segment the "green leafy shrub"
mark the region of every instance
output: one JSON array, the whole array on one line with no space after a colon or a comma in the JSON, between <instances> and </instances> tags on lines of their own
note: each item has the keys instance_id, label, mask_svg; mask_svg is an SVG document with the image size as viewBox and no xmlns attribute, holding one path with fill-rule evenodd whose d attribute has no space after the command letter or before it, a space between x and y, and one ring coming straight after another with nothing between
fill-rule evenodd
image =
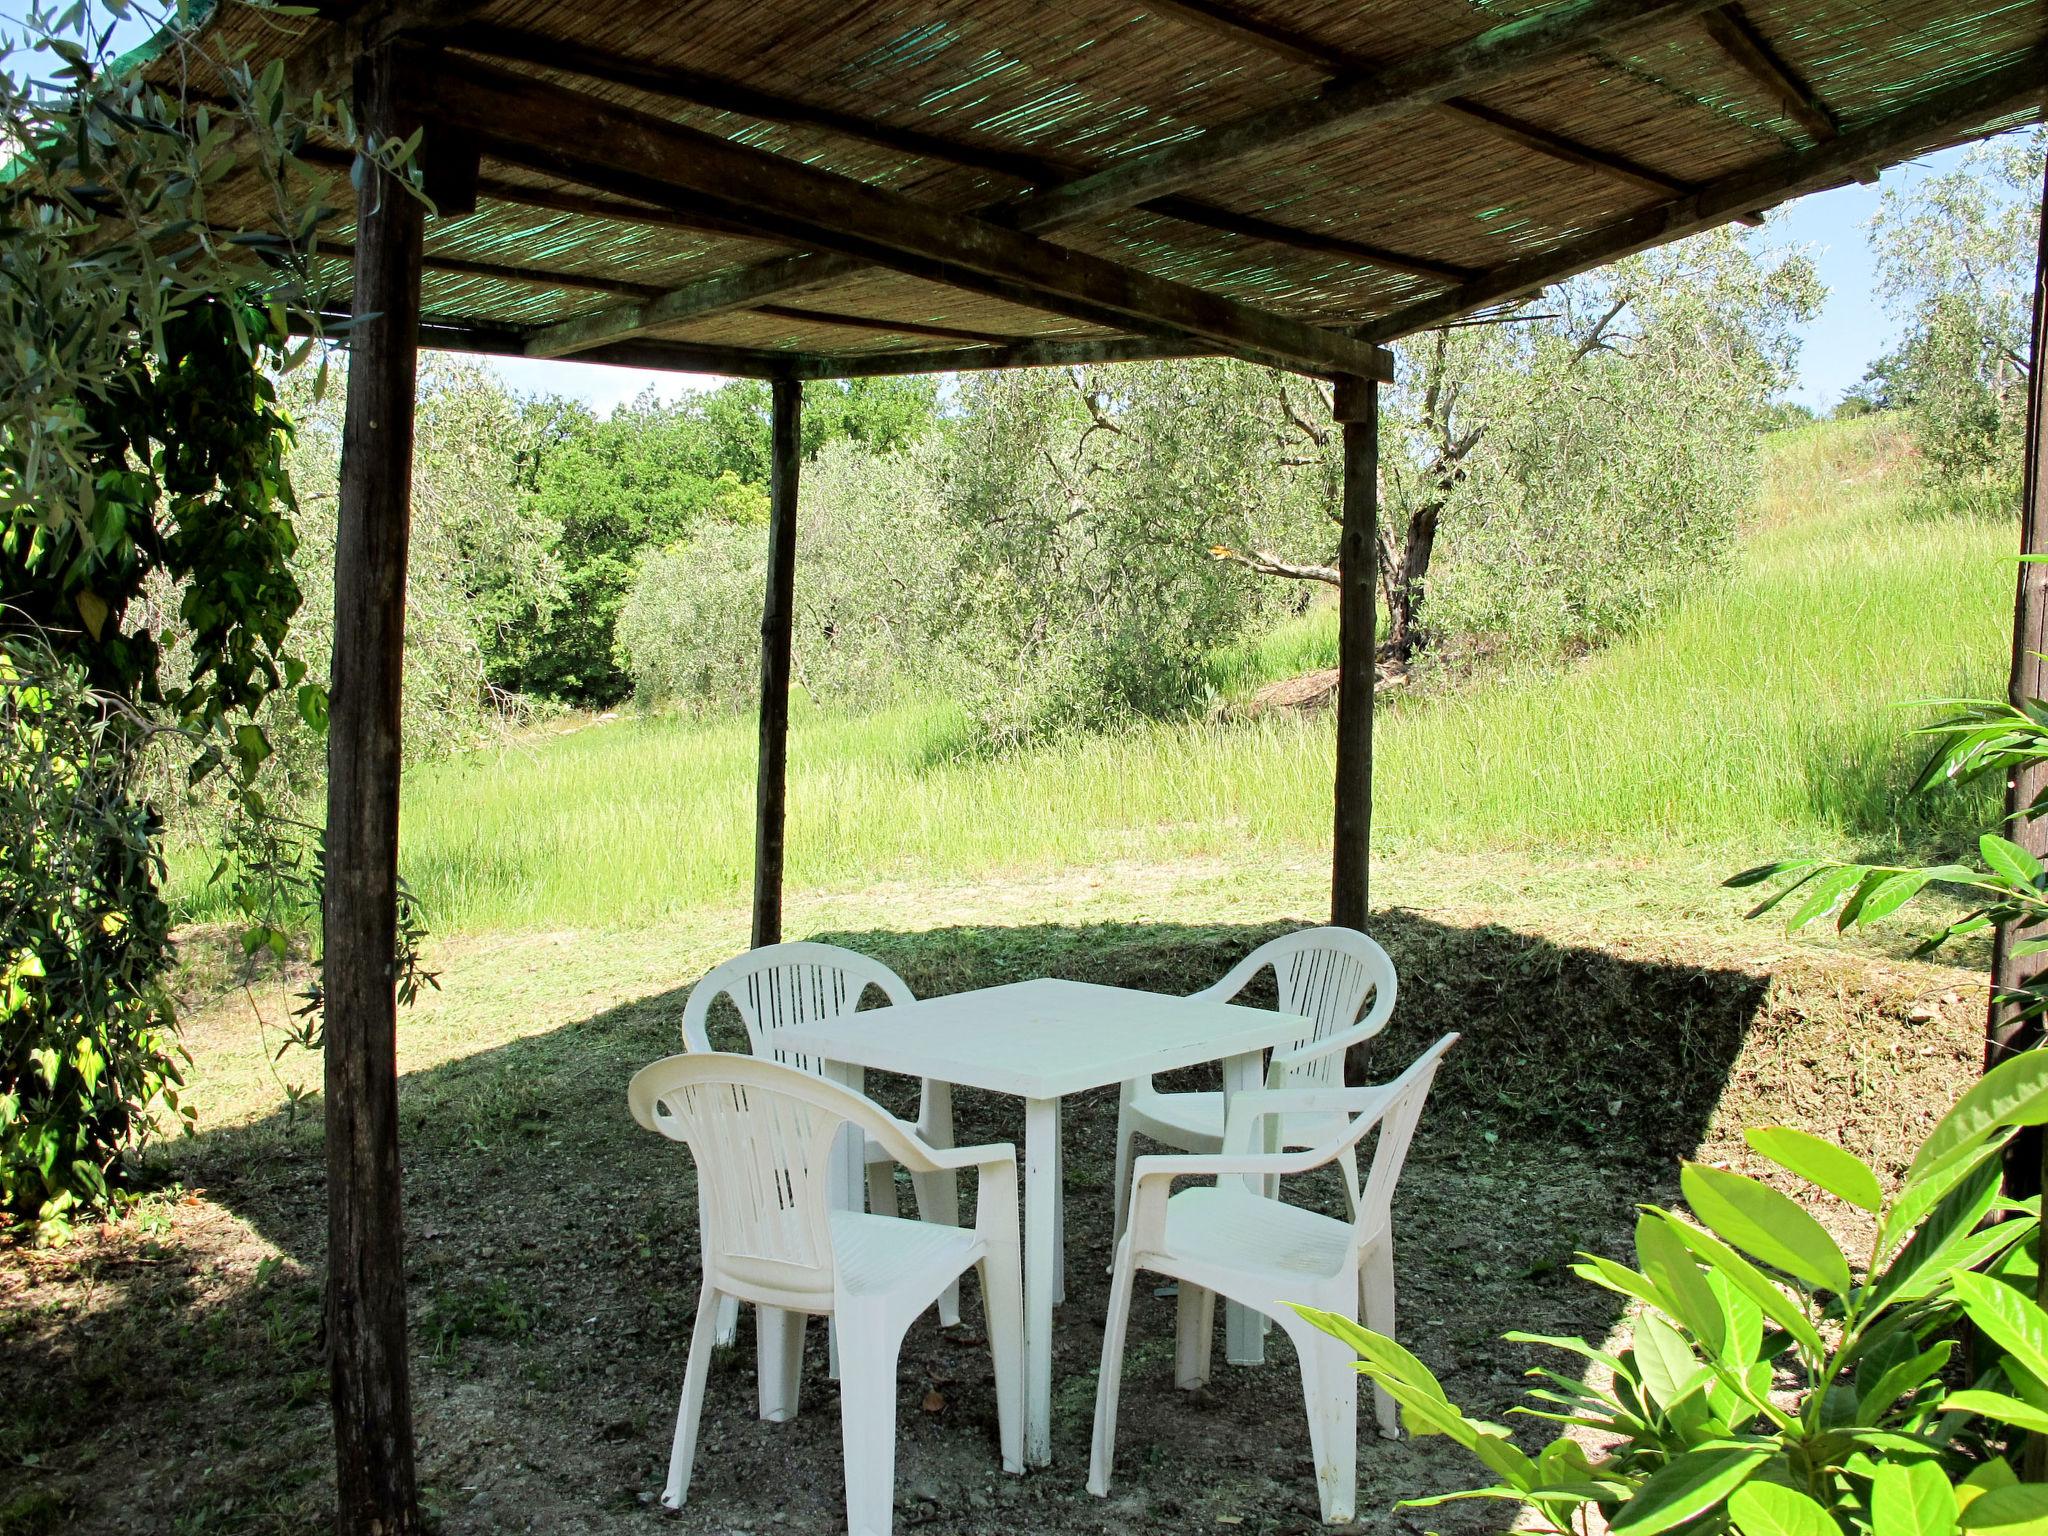
<instances>
[{"instance_id":1,"label":"green leafy shrub","mask_svg":"<svg viewBox=\"0 0 2048 1536\"><path fill-rule=\"evenodd\" d=\"M160 1113L190 1120L178 1099L184 1057L173 1036L175 1010L163 980L172 956L167 909L159 898L155 815L132 793L129 727L114 703L87 687L81 666L65 663L31 633L0 640L0 1206L32 1217L46 1233L61 1232L75 1210L106 1203L110 1171Z\"/></svg>"},{"instance_id":2,"label":"green leafy shrub","mask_svg":"<svg viewBox=\"0 0 2048 1536\"><path fill-rule=\"evenodd\" d=\"M2048 1052L2025 1052L1987 1073L1938 1124L1889 1198L1871 1167L1834 1143L1788 1127L1750 1131L1755 1152L1871 1217L1876 1233L1859 1267L1803 1206L1753 1177L1688 1163L1681 1184L1692 1216L1646 1206L1636 1228L1637 1269L1588 1253L1573 1267L1579 1276L1637 1305L1632 1344L1614 1354L1578 1340L1510 1333L1511 1340L1570 1351L1593 1367L1584 1381L1544 1368L1520 1413L1564 1431L1531 1455L1500 1425L1464 1416L1426 1367L1393 1341L1323 1312L1303 1313L1358 1350L1361 1370L1396 1400L1411 1435L1445 1434L1477 1456L1496 1480L1484 1487L1409 1501L1422 1506L1475 1497L1529 1504L1559 1534L1609 1527L1619 1536L1735 1531L1744 1536L1953 1536L1958 1531L2040 1531L2048 1521L2048 1483L2021 1483L2006 1455L2022 1433L2048 1433L2048 1314L2035 1302L2039 1201L2001 1198L1999 1155L2017 1127L2048 1122ZM1954 1335L1965 1318L1980 1336L1975 1359L1965 1358Z\"/></svg>"}]
</instances>

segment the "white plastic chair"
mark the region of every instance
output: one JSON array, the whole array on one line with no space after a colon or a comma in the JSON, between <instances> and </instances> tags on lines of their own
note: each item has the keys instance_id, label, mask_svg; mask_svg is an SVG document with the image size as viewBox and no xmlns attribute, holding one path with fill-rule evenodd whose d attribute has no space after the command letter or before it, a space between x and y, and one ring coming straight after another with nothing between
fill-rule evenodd
<instances>
[{"instance_id":1,"label":"white plastic chair","mask_svg":"<svg viewBox=\"0 0 2048 1536\"><path fill-rule=\"evenodd\" d=\"M1268 1087L1342 1087L1346 1051L1382 1031L1395 1006L1398 981L1392 960L1375 940L1351 928L1319 927L1284 935L1256 948L1215 984L1191 995L1204 1001L1227 1002L1239 996L1261 971L1271 968L1275 976L1278 1011L1307 1017L1313 1027L1307 1035L1272 1053L1268 1066ZM1224 1096L1218 1092L1160 1093L1146 1077L1124 1084L1120 1096L1115 1155L1116 1238L1125 1230L1130 1192L1129 1167L1133 1136L1140 1133L1159 1143L1189 1153L1212 1154L1224 1147ZM1275 1144L1286 1149L1313 1146L1342 1130L1342 1117L1300 1115L1281 1122ZM1354 1154L1347 1150L1340 1159L1348 1189L1358 1186ZM1371 1010L1359 1017L1370 995Z\"/></svg>"},{"instance_id":2,"label":"white plastic chair","mask_svg":"<svg viewBox=\"0 0 2048 1536\"><path fill-rule=\"evenodd\" d=\"M681 1027L687 1052L712 1051L707 1025L710 1009L720 996L729 997L742 1018L753 1054L818 1075L820 1064L776 1046L776 1034L789 1024L830 1022L856 1011L871 986L894 1006L916 1001L908 985L888 966L858 952L812 940L763 946L731 958L708 971L687 998ZM920 1219L944 1225L957 1225L959 1207L957 1181L952 1172L913 1172L911 1177ZM933 1147L951 1147L954 1140L950 1084L925 1082L921 1087L916 1134ZM878 1214L897 1214L893 1159L872 1141L866 1151L869 1209ZM719 1343L732 1344L737 1332L737 1302L728 1301L719 1321ZM940 1313L944 1327L958 1323L958 1289L952 1286L941 1300Z\"/></svg>"},{"instance_id":3,"label":"white plastic chair","mask_svg":"<svg viewBox=\"0 0 2048 1536\"><path fill-rule=\"evenodd\" d=\"M1121 1367L1136 1270L1149 1270L1178 1280L1176 1384L1191 1391L1209 1378L1216 1293L1270 1316L1288 1333L1299 1356L1322 1519L1346 1522L1355 1516L1357 1377L1352 1349L1313 1327L1287 1304L1300 1303L1359 1321L1378 1333L1394 1335L1395 1309L1391 1200L1438 1062L1459 1036L1444 1036L1392 1083L1371 1088L1266 1090L1238 1094L1232 1103L1226 1150L1218 1155L1150 1155L1137 1159L1130 1229L1118 1246L1108 1307L1088 1487L1106 1496L1112 1466ZM1255 1187L1276 1176L1307 1172L1333 1163L1377 1126L1378 1134L1366 1183L1347 1222L1284 1204ZM1304 1152L1254 1152L1268 1133L1266 1121L1300 1114L1337 1115L1345 1122L1334 1139ZM1388 1437L1398 1432L1395 1404L1376 1387L1377 1422ZM1215 1184L1171 1193L1173 1179L1214 1174Z\"/></svg>"},{"instance_id":4,"label":"white plastic chair","mask_svg":"<svg viewBox=\"0 0 2048 1536\"><path fill-rule=\"evenodd\" d=\"M794 1068L732 1053L674 1055L643 1068L630 1082L629 1105L638 1124L688 1144L696 1164L703 1247L703 1277L663 1502L674 1510L686 1500L720 1303L729 1296L756 1304L761 1418L784 1423L798 1411L804 1317L826 1313L839 1325L842 1435L849 1530L856 1536L888 1536L892 1519L898 1354L908 1325L971 1267L979 1272L996 1387L1001 1460L1006 1471L1022 1472L1023 1329L1015 1152L1007 1143L956 1150L934 1148L861 1094ZM834 1143L849 1124L913 1172L978 1170L977 1220L971 1230L832 1208L830 1167Z\"/></svg>"}]
</instances>

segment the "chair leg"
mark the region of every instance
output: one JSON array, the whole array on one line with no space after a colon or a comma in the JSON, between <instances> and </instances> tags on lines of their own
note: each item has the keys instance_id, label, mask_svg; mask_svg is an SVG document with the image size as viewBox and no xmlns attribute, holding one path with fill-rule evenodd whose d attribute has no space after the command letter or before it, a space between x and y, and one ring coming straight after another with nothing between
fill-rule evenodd
<instances>
[{"instance_id":1,"label":"chair leg","mask_svg":"<svg viewBox=\"0 0 2048 1536\"><path fill-rule=\"evenodd\" d=\"M911 1175L919 1220L957 1227L959 1216L958 1175L951 1171ZM927 1081L922 1094L920 1130L928 1144L941 1149L952 1149L954 1139L950 1083ZM957 1279L937 1300L941 1327L955 1327L960 1321L959 1304L960 1288Z\"/></svg>"},{"instance_id":2,"label":"chair leg","mask_svg":"<svg viewBox=\"0 0 2048 1536\"><path fill-rule=\"evenodd\" d=\"M757 1337L757 1380L759 1415L764 1421L779 1423L794 1419L798 1414L805 1318L804 1313L757 1305L755 1309Z\"/></svg>"},{"instance_id":3,"label":"chair leg","mask_svg":"<svg viewBox=\"0 0 2048 1536\"><path fill-rule=\"evenodd\" d=\"M848 1536L890 1536L892 1526L897 1405L897 1365L905 1320L890 1317L884 1309L850 1308L842 1304L834 1315L842 1322L842 1375L840 1393Z\"/></svg>"},{"instance_id":4,"label":"chair leg","mask_svg":"<svg viewBox=\"0 0 2048 1536\"><path fill-rule=\"evenodd\" d=\"M1176 1386L1182 1390L1195 1390L1210 1379L1213 1344L1215 1293L1182 1279L1179 1284L1176 1318Z\"/></svg>"},{"instance_id":5,"label":"chair leg","mask_svg":"<svg viewBox=\"0 0 2048 1536\"><path fill-rule=\"evenodd\" d=\"M690 1343L663 1500L665 1508L680 1509L685 1502L693 1468L699 1424L711 1353L716 1344L716 1332L724 1298L708 1285L703 1288Z\"/></svg>"},{"instance_id":6,"label":"chair leg","mask_svg":"<svg viewBox=\"0 0 2048 1536\"><path fill-rule=\"evenodd\" d=\"M869 1163L866 1168L867 1202L870 1214L895 1217L901 1214L896 1192L893 1163L877 1161Z\"/></svg>"},{"instance_id":7,"label":"chair leg","mask_svg":"<svg viewBox=\"0 0 2048 1536\"><path fill-rule=\"evenodd\" d=\"M1020 1259L1013 1246L993 1247L978 1267L988 1340L995 1379L1001 1458L1006 1473L1023 1473L1023 1320Z\"/></svg>"},{"instance_id":8,"label":"chair leg","mask_svg":"<svg viewBox=\"0 0 2048 1536\"><path fill-rule=\"evenodd\" d=\"M1129 1218L1131 1153L1134 1133L1129 1124L1128 1100L1120 1104L1115 1139L1113 1186L1114 1196L1114 1223L1112 1235L1112 1251L1122 1239Z\"/></svg>"},{"instance_id":9,"label":"chair leg","mask_svg":"<svg viewBox=\"0 0 2048 1536\"><path fill-rule=\"evenodd\" d=\"M1392 1234L1384 1234L1361 1254L1360 1282L1362 1319L1366 1328L1390 1338L1395 1337L1395 1282ZM1399 1432L1398 1406L1384 1388L1375 1383L1374 1390L1376 1415L1380 1434L1393 1439Z\"/></svg>"},{"instance_id":10,"label":"chair leg","mask_svg":"<svg viewBox=\"0 0 2048 1536\"><path fill-rule=\"evenodd\" d=\"M1121 1372L1134 1280L1134 1263L1129 1241L1126 1237L1118 1246L1107 1313L1097 1395L1087 1487L1095 1496L1107 1496L1112 1469Z\"/></svg>"},{"instance_id":11,"label":"chair leg","mask_svg":"<svg viewBox=\"0 0 2048 1536\"><path fill-rule=\"evenodd\" d=\"M724 1296L720 1299L716 1322L716 1342L719 1347L732 1347L736 1346L739 1309L740 1303L736 1297Z\"/></svg>"},{"instance_id":12,"label":"chair leg","mask_svg":"<svg viewBox=\"0 0 2048 1536\"><path fill-rule=\"evenodd\" d=\"M1324 1335L1303 1331L1294 1335L1302 1373L1304 1395L1322 1519L1325 1523L1343 1523L1354 1519L1356 1495L1357 1387L1356 1359L1348 1347Z\"/></svg>"}]
</instances>

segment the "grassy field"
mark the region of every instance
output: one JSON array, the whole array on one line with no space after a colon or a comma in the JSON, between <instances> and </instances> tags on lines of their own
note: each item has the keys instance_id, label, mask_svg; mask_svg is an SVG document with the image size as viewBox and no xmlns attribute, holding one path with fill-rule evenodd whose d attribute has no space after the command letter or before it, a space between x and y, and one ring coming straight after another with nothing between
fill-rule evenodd
<instances>
[{"instance_id":1,"label":"grassy field","mask_svg":"<svg viewBox=\"0 0 2048 1536\"><path fill-rule=\"evenodd\" d=\"M1765 494L1736 568L1636 635L1566 669L1535 670L1389 700L1376 727L1376 843L1384 856L1489 850L1742 864L1797 851L1930 852L1983 825L1988 802L1907 804L1900 797L1917 753L1903 738L1915 699L1999 689L2011 582L2004 523L1933 513L1912 494L1895 427L1867 421L1802 428L1770 444ZM1327 718L1165 724L994 757L976 751L968 720L942 700L850 719L800 707L791 733L789 879L793 887L831 887L914 875L942 880L1126 860L1297 857L1326 843L1332 746ZM438 932L655 923L737 898L752 869L753 722L621 718L424 766L406 780L403 869ZM1224 695L1331 661L1331 617L1319 612L1213 662L1210 682ZM187 915L207 916L200 859L179 865L175 886Z\"/></svg>"}]
</instances>

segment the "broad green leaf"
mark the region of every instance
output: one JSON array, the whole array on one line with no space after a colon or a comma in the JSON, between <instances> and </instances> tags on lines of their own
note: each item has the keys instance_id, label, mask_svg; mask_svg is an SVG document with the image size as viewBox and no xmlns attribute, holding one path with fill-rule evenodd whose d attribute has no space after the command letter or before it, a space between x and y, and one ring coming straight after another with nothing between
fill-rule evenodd
<instances>
[{"instance_id":1,"label":"broad green leaf","mask_svg":"<svg viewBox=\"0 0 2048 1536\"><path fill-rule=\"evenodd\" d=\"M1618 1512L1609 1528L1620 1536L1653 1536L1692 1520L1719 1505L1774 1453L1765 1446L1691 1451L1674 1458L1642 1485Z\"/></svg>"},{"instance_id":2,"label":"broad green leaf","mask_svg":"<svg viewBox=\"0 0 2048 1536\"><path fill-rule=\"evenodd\" d=\"M1958 1515L1956 1496L1938 1462L1889 1460L1879 1464L1872 1481L1871 1504L1873 1536L1954 1536Z\"/></svg>"},{"instance_id":3,"label":"broad green leaf","mask_svg":"<svg viewBox=\"0 0 2048 1536\"><path fill-rule=\"evenodd\" d=\"M1695 1356L1691 1348L1677 1332L1654 1313L1643 1313L1636 1319L1633 1353L1643 1384L1659 1408L1668 1412L1691 1392L1709 1372Z\"/></svg>"},{"instance_id":4,"label":"broad green leaf","mask_svg":"<svg viewBox=\"0 0 2048 1536\"><path fill-rule=\"evenodd\" d=\"M1821 1505L1806 1495L1784 1486L1753 1478L1735 1489L1728 1499L1728 1511L1743 1536L1841 1536L1840 1528Z\"/></svg>"},{"instance_id":5,"label":"broad green leaf","mask_svg":"<svg viewBox=\"0 0 2048 1536\"><path fill-rule=\"evenodd\" d=\"M1661 1212L1684 1243L1714 1270L1757 1304L1761 1311L1811 1356L1818 1357L1826 1353L1822 1339L1800 1306L1766 1275L1713 1234L1668 1212Z\"/></svg>"},{"instance_id":6,"label":"broad green leaf","mask_svg":"<svg viewBox=\"0 0 2048 1536\"><path fill-rule=\"evenodd\" d=\"M1960 1524L1964 1531L1993 1533L1997 1536L2048 1536L2048 1484L2015 1483L1991 1489L1974 1499L1961 1511Z\"/></svg>"},{"instance_id":7,"label":"broad green leaf","mask_svg":"<svg viewBox=\"0 0 2048 1536\"><path fill-rule=\"evenodd\" d=\"M1392 1339L1364 1328L1354 1321L1326 1311L1297 1305L1294 1310L1317 1327L1348 1344L1365 1360L1441 1402L1449 1402L1441 1384L1420 1360Z\"/></svg>"},{"instance_id":8,"label":"broad green leaf","mask_svg":"<svg viewBox=\"0 0 2048 1536\"><path fill-rule=\"evenodd\" d=\"M1915 1156L1906 1176L1907 1187L1961 1146L1982 1141L2001 1126L2031 1125L2048 1121L2048 1050L2023 1050L1988 1070L1940 1121Z\"/></svg>"},{"instance_id":9,"label":"broad green leaf","mask_svg":"<svg viewBox=\"0 0 2048 1536\"><path fill-rule=\"evenodd\" d=\"M1644 1277L1601 1255L1583 1252L1579 1262L1571 1266L1572 1271L1590 1283L1642 1301L1653 1307L1665 1309L1666 1303L1656 1287Z\"/></svg>"},{"instance_id":10,"label":"broad green leaf","mask_svg":"<svg viewBox=\"0 0 2048 1536\"><path fill-rule=\"evenodd\" d=\"M1869 872L1866 867L1852 865L1829 870L1815 878L1807 889L1804 900L1788 921L1788 929L1795 931L1807 925L1834 907L1835 903L1856 886Z\"/></svg>"},{"instance_id":11,"label":"broad green leaf","mask_svg":"<svg viewBox=\"0 0 2048 1536\"><path fill-rule=\"evenodd\" d=\"M1781 875L1814 867L1819 861L1811 859L1781 860L1747 869L1725 879L1723 885L1728 888L1739 888L1751 886Z\"/></svg>"},{"instance_id":12,"label":"broad green leaf","mask_svg":"<svg viewBox=\"0 0 2048 1536\"><path fill-rule=\"evenodd\" d=\"M1939 1272L1931 1277L1925 1272L1945 1262L1954 1243L1974 1229L1997 1195L1999 1142L1979 1142L1956 1148L1946 1159L1911 1179L1889 1206L1880 1224L1880 1253L1890 1254L1912 1232L1912 1240L1892 1258L1878 1289L1887 1295L1939 1280Z\"/></svg>"},{"instance_id":13,"label":"broad green leaf","mask_svg":"<svg viewBox=\"0 0 2048 1536\"><path fill-rule=\"evenodd\" d=\"M1815 1288L1846 1295L1852 1284L1847 1262L1835 1242L1811 1215L1789 1198L1748 1177L1687 1162L1682 1169L1681 1184L1687 1202L1701 1221L1729 1243Z\"/></svg>"},{"instance_id":14,"label":"broad green leaf","mask_svg":"<svg viewBox=\"0 0 2048 1536\"><path fill-rule=\"evenodd\" d=\"M2036 1434L2048 1434L2048 1412L2006 1394L1980 1389L1968 1389L1951 1394L1941 1403L1942 1411L1967 1413L1987 1418Z\"/></svg>"},{"instance_id":15,"label":"broad green leaf","mask_svg":"<svg viewBox=\"0 0 2048 1536\"><path fill-rule=\"evenodd\" d=\"M1727 1327L1722 1305L1704 1278L1695 1259L1659 1213L1647 1209L1639 1216L1634 1239L1641 1271L1664 1300L1665 1309L1696 1338L1710 1355L1720 1357L1727 1345Z\"/></svg>"},{"instance_id":16,"label":"broad green leaf","mask_svg":"<svg viewBox=\"0 0 2048 1536\"><path fill-rule=\"evenodd\" d=\"M1744 1133L1750 1148L1787 1170L1867 1212L1878 1214L1883 1204L1883 1193L1876 1175L1861 1158L1824 1139L1790 1127L1752 1128Z\"/></svg>"},{"instance_id":17,"label":"broad green leaf","mask_svg":"<svg viewBox=\"0 0 2048 1536\"><path fill-rule=\"evenodd\" d=\"M1987 867L2009 884L2020 887L2032 887L2042 874L2041 863L2023 847L1995 833L1985 833L1980 838L1980 853Z\"/></svg>"},{"instance_id":18,"label":"broad green leaf","mask_svg":"<svg viewBox=\"0 0 2048 1536\"><path fill-rule=\"evenodd\" d=\"M1904 871L1885 878L1869 890L1856 905L1852 921L1863 925L1876 922L1898 910L1920 893L1933 877L1926 871Z\"/></svg>"},{"instance_id":19,"label":"broad green leaf","mask_svg":"<svg viewBox=\"0 0 2048 1536\"><path fill-rule=\"evenodd\" d=\"M1860 1396L1856 1418L1860 1424L1876 1425L1899 1398L1919 1388L1937 1376L1946 1365L1953 1348L1952 1341L1939 1342L1924 1352L1893 1364L1878 1375Z\"/></svg>"},{"instance_id":20,"label":"broad green leaf","mask_svg":"<svg viewBox=\"0 0 2048 1536\"><path fill-rule=\"evenodd\" d=\"M2002 1282L1971 1271L1955 1274L1951 1285L1971 1322L2036 1378L2048 1379L2048 1317L2037 1304Z\"/></svg>"}]
</instances>

